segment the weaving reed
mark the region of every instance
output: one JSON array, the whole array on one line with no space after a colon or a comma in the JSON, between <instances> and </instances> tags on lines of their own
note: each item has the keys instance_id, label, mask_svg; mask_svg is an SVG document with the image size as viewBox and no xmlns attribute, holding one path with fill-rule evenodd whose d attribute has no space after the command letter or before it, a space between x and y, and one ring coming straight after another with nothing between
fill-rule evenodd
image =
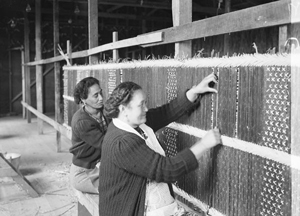
<instances>
[{"instance_id":1,"label":"weaving reed","mask_svg":"<svg viewBox=\"0 0 300 216\"><path fill-rule=\"evenodd\" d=\"M72 66L64 67L65 89L65 123L70 125L70 120L77 107L70 100L74 86L79 80L87 76L93 76L99 79L106 99L114 86L123 81L133 81L142 86L148 97L148 107L156 107L168 102L212 72L218 75L220 81L215 87L218 91L217 95L203 95L200 106L187 116L164 128L156 133L160 141L167 145L167 156L172 156L183 149L189 147L204 135L206 131L216 126L220 128L224 145L205 153L199 162L199 169L183 177L175 183L174 187L179 199L197 211L207 212L211 215L246 216L260 215L265 216L280 215L284 216L291 215L292 195L292 183L291 173L300 174L299 156L292 156L296 163L291 163L291 69L290 56L276 55L247 55L228 58L192 59L184 61L170 60L152 60L113 64L104 64L88 66ZM300 204L300 196L292 197Z\"/></svg>"}]
</instances>

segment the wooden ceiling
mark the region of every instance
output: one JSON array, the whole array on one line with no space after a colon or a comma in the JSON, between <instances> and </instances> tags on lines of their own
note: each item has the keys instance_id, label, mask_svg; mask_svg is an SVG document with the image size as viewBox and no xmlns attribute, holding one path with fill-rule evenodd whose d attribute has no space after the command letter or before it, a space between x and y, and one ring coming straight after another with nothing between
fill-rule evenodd
<instances>
[{"instance_id":1,"label":"wooden ceiling","mask_svg":"<svg viewBox=\"0 0 300 216\"><path fill-rule=\"evenodd\" d=\"M99 6L98 8L99 12L99 18L107 19L134 20L142 19L152 21L159 21L168 22L172 25L172 0L98 0ZM8 24L12 20L22 20L27 5L30 5L31 11L28 12L34 17L34 0L0 0L0 27L3 27ZM224 13L225 0L193 0L193 21L213 16ZM87 16L87 8L88 0L59 0L60 14L60 22L65 22L74 17L80 19ZM266 3L273 1L271 0L231 0L231 10L234 11ZM42 17L44 21L51 22L52 20L53 0L42 0ZM75 13L76 8L78 8L77 13Z\"/></svg>"}]
</instances>

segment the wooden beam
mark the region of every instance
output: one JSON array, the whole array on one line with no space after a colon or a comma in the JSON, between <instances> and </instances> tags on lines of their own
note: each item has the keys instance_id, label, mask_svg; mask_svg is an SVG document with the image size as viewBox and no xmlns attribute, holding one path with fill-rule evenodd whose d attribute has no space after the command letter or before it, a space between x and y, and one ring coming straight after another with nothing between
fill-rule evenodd
<instances>
[{"instance_id":1,"label":"wooden beam","mask_svg":"<svg viewBox=\"0 0 300 216\"><path fill-rule=\"evenodd\" d=\"M89 49L93 48L98 46L98 1L90 0L88 0L88 31L89 45ZM98 63L98 56L96 55L92 55L90 56L89 57L89 63L92 64Z\"/></svg>"},{"instance_id":2,"label":"wooden beam","mask_svg":"<svg viewBox=\"0 0 300 216\"><path fill-rule=\"evenodd\" d=\"M206 37L219 35L227 33L237 32L242 31L281 25L287 24L291 22L290 6L291 0L281 0L258 6L225 14L202 20L197 21L187 24L162 30L164 34L164 41L162 42L146 45L148 46L161 45L163 44L174 43L182 41L196 39ZM295 18L294 21L298 21Z\"/></svg>"},{"instance_id":3,"label":"wooden beam","mask_svg":"<svg viewBox=\"0 0 300 216\"><path fill-rule=\"evenodd\" d=\"M186 24L192 22L192 1L188 0L173 0L172 3L172 9L173 25L174 27ZM190 58L192 55L192 41L190 40L188 41L184 41L177 43L175 43L175 57L178 58L182 58L182 57L186 58Z\"/></svg>"},{"instance_id":4,"label":"wooden beam","mask_svg":"<svg viewBox=\"0 0 300 216\"><path fill-rule=\"evenodd\" d=\"M46 122L63 135L67 137L67 138L71 140L72 133L73 132L64 126L58 123L54 120L47 116L41 113L36 109L31 106L30 106L26 103L22 101L21 100L21 104L28 110L39 118Z\"/></svg>"},{"instance_id":5,"label":"wooden beam","mask_svg":"<svg viewBox=\"0 0 300 216\"><path fill-rule=\"evenodd\" d=\"M156 9L171 10L172 8L171 3L170 3L166 1L157 2L143 1L142 5L140 1L131 1L133 2L120 1L106 0L97 1L99 5L111 5L125 7L136 7L149 8ZM212 7L208 7L193 3L193 12L203 13L215 15L217 10L217 8ZM77 1L77 3L86 4L86 1L80 0ZM60 0L60 2L71 2L74 0ZM222 9L218 11L222 13L223 13L223 10Z\"/></svg>"},{"instance_id":6,"label":"wooden beam","mask_svg":"<svg viewBox=\"0 0 300 216\"><path fill-rule=\"evenodd\" d=\"M141 19L144 17L137 15L133 14L117 13L99 12L98 13L98 17L105 18L125 19L129 19L134 20ZM150 17L148 16L143 18L150 21L159 21L170 22L172 21L170 17L168 16L162 17L164 16L158 17L160 16ZM61 17L63 15L69 16L70 14L70 12L66 10L60 9L60 13ZM42 14L51 14L53 13L52 10L44 9L42 9ZM79 11L81 12L77 15L80 16L88 16L88 12L84 11ZM61 20L60 23L61 23L65 20ZM46 20L49 21L50 23L50 20ZM65 22L67 22L66 19ZM75 25L74 23L73 25Z\"/></svg>"},{"instance_id":7,"label":"wooden beam","mask_svg":"<svg viewBox=\"0 0 300 216\"><path fill-rule=\"evenodd\" d=\"M69 39L68 41L67 39L67 54L69 58L70 65L72 65L72 46Z\"/></svg>"},{"instance_id":8,"label":"wooden beam","mask_svg":"<svg viewBox=\"0 0 300 216\"><path fill-rule=\"evenodd\" d=\"M8 88L9 105L9 113L13 112L12 111L12 67L11 52L12 52L11 49L9 49L8 52L8 86L9 90ZM8 47L10 48L11 46L11 38L10 34L11 34L9 31L8 36L8 44L9 42Z\"/></svg>"},{"instance_id":9,"label":"wooden beam","mask_svg":"<svg viewBox=\"0 0 300 216\"><path fill-rule=\"evenodd\" d=\"M22 96L22 100L25 101L25 68L26 66L24 65L25 53L23 49L21 51L21 55L22 71L22 90L21 94ZM22 116L24 120L26 118L26 114L25 112L26 110L23 106L22 111ZM12 104L14 101L15 100L12 100Z\"/></svg>"},{"instance_id":10,"label":"wooden beam","mask_svg":"<svg viewBox=\"0 0 300 216\"><path fill-rule=\"evenodd\" d=\"M281 53L285 52L285 46L284 46L286 41L288 40L288 25L282 25L284 26L279 26L278 44L278 52Z\"/></svg>"},{"instance_id":11,"label":"wooden beam","mask_svg":"<svg viewBox=\"0 0 300 216\"><path fill-rule=\"evenodd\" d=\"M28 180L17 170L15 168L3 155L4 154L0 153L0 178L3 177L10 177L19 185L32 197L34 198L39 197L39 195L34 189Z\"/></svg>"},{"instance_id":12,"label":"wooden beam","mask_svg":"<svg viewBox=\"0 0 300 216\"><path fill-rule=\"evenodd\" d=\"M144 19L142 19L142 32L143 34L147 32L147 21ZM142 49L142 54L141 58L144 59L146 58L146 49ZM147 16L145 15L145 13L143 17Z\"/></svg>"},{"instance_id":13,"label":"wooden beam","mask_svg":"<svg viewBox=\"0 0 300 216\"><path fill-rule=\"evenodd\" d=\"M34 66L38 65L47 64L55 62L64 60L65 59L61 56L55 56L57 57L52 57L47 59L35 60L34 62L30 62L25 65L29 66Z\"/></svg>"},{"instance_id":14,"label":"wooden beam","mask_svg":"<svg viewBox=\"0 0 300 216\"><path fill-rule=\"evenodd\" d=\"M30 31L29 26L28 15L25 11L24 14L24 62L25 64L29 62L30 60L30 46L29 35ZM25 65L24 64L24 68L25 78L24 76L25 82L25 102L31 105L31 97L30 78L30 70L29 66ZM27 110L26 109L26 114L27 122L30 123L31 123L31 113Z\"/></svg>"},{"instance_id":15,"label":"wooden beam","mask_svg":"<svg viewBox=\"0 0 300 216\"><path fill-rule=\"evenodd\" d=\"M300 126L300 91L299 87L300 83L300 68L298 63L298 67L292 67L291 76L291 154L294 155L300 156L300 148L299 144L300 136L299 130ZM297 170L291 169L291 173L292 199L291 205L292 209L292 216L296 216L300 215L299 203L300 197L300 188L299 184L300 180L300 174L299 170ZM294 58L292 56L292 64L297 64L298 60L300 59ZM296 161L292 161L292 163L297 163Z\"/></svg>"},{"instance_id":16,"label":"wooden beam","mask_svg":"<svg viewBox=\"0 0 300 216\"><path fill-rule=\"evenodd\" d=\"M142 45L149 43L154 43L163 41L163 33L161 32L155 32L153 33L148 33L143 35L139 35L136 37L131 38L118 41L114 43L114 42L106 44L90 49L72 53L72 59L79 58L87 57L87 56L91 55L110 50L129 47L131 46L135 46ZM40 64L47 64L55 62L56 61L63 60L65 59L61 56L57 56L57 57L50 58L42 60L40 60L28 63L26 65L30 66L34 66Z\"/></svg>"},{"instance_id":17,"label":"wooden beam","mask_svg":"<svg viewBox=\"0 0 300 216\"><path fill-rule=\"evenodd\" d=\"M300 21L300 5L299 0L291 0L291 3L289 8L291 12L291 23L299 23Z\"/></svg>"},{"instance_id":18,"label":"wooden beam","mask_svg":"<svg viewBox=\"0 0 300 216\"><path fill-rule=\"evenodd\" d=\"M39 0L35 0L35 42L36 60L41 60L42 58L42 53L41 32L41 1ZM42 113L43 113L43 85L42 66L40 65L36 65L36 92L37 110ZM43 120L38 118L37 123L39 135L43 133Z\"/></svg>"},{"instance_id":19,"label":"wooden beam","mask_svg":"<svg viewBox=\"0 0 300 216\"><path fill-rule=\"evenodd\" d=\"M121 40L114 43L110 43L97 47L87 50L87 53L90 55L101 52L115 49L128 47L132 46L141 45L147 43L153 43L156 41L162 41L163 39L162 34L161 32L157 32L155 33L151 33L137 36L137 37Z\"/></svg>"},{"instance_id":20,"label":"wooden beam","mask_svg":"<svg viewBox=\"0 0 300 216\"><path fill-rule=\"evenodd\" d=\"M300 112L299 114L300 106L300 91L299 87L300 83L300 74L299 55L300 47L297 49L291 50L292 54L292 58L291 61L292 65L298 65L293 67L292 66L291 77L291 154L293 155L300 156L300 147L299 143L300 137L299 129L300 125ZM300 178L300 174L299 170L291 169L291 182L292 192L291 197L292 195L291 210L292 216L299 216L300 214L299 201L300 203L300 184L299 186ZM300 19L300 7L299 0L292 0L292 14L291 18L292 22ZM300 24L297 23L297 25L291 25L290 37L296 38L300 41ZM297 163L296 161L292 161L292 163ZM295 53L298 52L298 54Z\"/></svg>"},{"instance_id":21,"label":"wooden beam","mask_svg":"<svg viewBox=\"0 0 300 216\"><path fill-rule=\"evenodd\" d=\"M61 94L60 90L61 90L60 69L60 62L55 62L54 65L54 81L55 89L54 87L55 93L55 121L61 124L63 119L62 115L61 104ZM58 49L57 50L59 43L59 5L58 0L54 0L53 3L53 34L54 56L58 56L60 55ZM58 131L56 131L56 136L57 152L61 152L61 133Z\"/></svg>"},{"instance_id":22,"label":"wooden beam","mask_svg":"<svg viewBox=\"0 0 300 216\"><path fill-rule=\"evenodd\" d=\"M225 34L224 37L224 46L223 55L228 56L230 51L230 36L229 34ZM229 13L231 10L231 0L225 0L225 13Z\"/></svg>"},{"instance_id":23,"label":"wooden beam","mask_svg":"<svg viewBox=\"0 0 300 216\"><path fill-rule=\"evenodd\" d=\"M113 49L113 61L116 62L118 61L119 57L119 53L117 49ZM118 40L118 32L113 32L113 42L119 41Z\"/></svg>"}]
</instances>

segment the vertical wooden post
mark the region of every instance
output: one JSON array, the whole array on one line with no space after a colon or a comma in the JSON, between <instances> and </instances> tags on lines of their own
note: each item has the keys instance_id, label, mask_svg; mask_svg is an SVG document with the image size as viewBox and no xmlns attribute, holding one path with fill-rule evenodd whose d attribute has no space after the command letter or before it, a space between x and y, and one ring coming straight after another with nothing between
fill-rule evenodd
<instances>
[{"instance_id":1,"label":"vertical wooden post","mask_svg":"<svg viewBox=\"0 0 300 216\"><path fill-rule=\"evenodd\" d=\"M69 61L72 66L72 43L71 45L70 40L67 40L67 53L69 60Z\"/></svg>"},{"instance_id":2,"label":"vertical wooden post","mask_svg":"<svg viewBox=\"0 0 300 216\"><path fill-rule=\"evenodd\" d=\"M26 95L25 90L25 68L26 66L24 65L25 61L24 62L25 57L24 57L25 55L24 48L20 50L21 52L21 59L22 69L21 67L22 71L22 101L26 102L25 101L25 93ZM22 108L22 116L24 120L26 118L26 114L25 112L26 110L24 106Z\"/></svg>"},{"instance_id":3,"label":"vertical wooden post","mask_svg":"<svg viewBox=\"0 0 300 216\"><path fill-rule=\"evenodd\" d=\"M172 3L172 8L173 26L177 26L192 22L192 1L190 0L173 0ZM176 57L183 58L181 57L187 58L192 56L192 42L190 39L189 41L185 41L177 43L175 43L175 57Z\"/></svg>"},{"instance_id":4,"label":"vertical wooden post","mask_svg":"<svg viewBox=\"0 0 300 216\"><path fill-rule=\"evenodd\" d=\"M12 68L11 64L12 66L11 59L11 43L10 32L8 32L8 85L9 89L8 93L9 97L9 111L10 115L12 111Z\"/></svg>"},{"instance_id":5,"label":"vertical wooden post","mask_svg":"<svg viewBox=\"0 0 300 216\"><path fill-rule=\"evenodd\" d=\"M62 124L62 120L61 101L61 95L60 90L61 90L60 69L60 63L55 61L54 66L54 75L55 95L55 121L61 124ZM59 42L59 5L58 0L54 0L53 3L53 34L54 56L59 56L58 48ZM58 131L56 131L56 136L57 152L61 152L61 133Z\"/></svg>"},{"instance_id":6,"label":"vertical wooden post","mask_svg":"<svg viewBox=\"0 0 300 216\"><path fill-rule=\"evenodd\" d=\"M29 31L29 25L28 16L26 12L24 12L24 62L27 63L30 61L30 50ZM29 105L31 105L31 96L30 77L30 70L29 66L24 66L25 80L25 102ZM27 108L26 110L26 114L27 122L30 123L31 123L31 113Z\"/></svg>"},{"instance_id":7,"label":"vertical wooden post","mask_svg":"<svg viewBox=\"0 0 300 216\"><path fill-rule=\"evenodd\" d=\"M292 67L291 76L291 153L292 155L300 157L300 147L299 143L300 137L299 129L300 125L300 88L299 90L300 82L300 74L299 53L295 54L298 50L291 50L292 55L291 63L295 67ZM300 199L300 170L292 170L291 174L292 198L291 208L292 210L292 216L300 216L300 205L299 207ZM299 0L291 0L291 22L295 24L291 24L291 36L300 40L300 28L299 23L295 23L300 21L300 11ZM292 160L292 163L299 163L299 162ZM300 47L297 48L300 49Z\"/></svg>"},{"instance_id":8,"label":"vertical wooden post","mask_svg":"<svg viewBox=\"0 0 300 216\"><path fill-rule=\"evenodd\" d=\"M34 60L41 60L42 58L42 53L41 32L41 1L39 0L35 0L35 39L36 59ZM41 113L43 113L43 82L42 65L36 65L36 92L37 110ZM38 130L39 134L43 134L43 123L42 119L38 118L37 117Z\"/></svg>"},{"instance_id":9,"label":"vertical wooden post","mask_svg":"<svg viewBox=\"0 0 300 216\"><path fill-rule=\"evenodd\" d=\"M147 29L146 25L147 23L147 22L144 18L146 15L146 13L143 13L142 28L142 33L146 33ZM142 57L140 58L145 59L146 57L146 48L142 48Z\"/></svg>"},{"instance_id":10,"label":"vertical wooden post","mask_svg":"<svg viewBox=\"0 0 300 216\"><path fill-rule=\"evenodd\" d=\"M119 51L116 49L114 49L113 52L113 61L116 62L117 62L117 61L119 58ZM118 41L118 32L113 32L113 42L114 42Z\"/></svg>"},{"instance_id":11,"label":"vertical wooden post","mask_svg":"<svg viewBox=\"0 0 300 216\"><path fill-rule=\"evenodd\" d=\"M90 49L98 46L98 1L92 0L88 0L88 26L89 48ZM97 55L91 55L93 56L89 56L89 62L90 64L94 64L98 62L98 58Z\"/></svg>"},{"instance_id":12,"label":"vertical wooden post","mask_svg":"<svg viewBox=\"0 0 300 216\"><path fill-rule=\"evenodd\" d=\"M282 25L284 26L279 26L278 44L278 51L279 53L283 53L285 50L285 49L284 45L288 38L288 26L286 25Z\"/></svg>"},{"instance_id":13,"label":"vertical wooden post","mask_svg":"<svg viewBox=\"0 0 300 216\"><path fill-rule=\"evenodd\" d=\"M296 63L300 60L292 54L292 65L298 65L296 66L292 66L291 77L291 155L300 157L300 147L299 143L300 137L299 129L300 125L300 88L299 90L300 82L300 63ZM300 171L291 169L291 174L292 199L291 205L292 211L292 216L300 216L300 209L299 205L300 199ZM298 161L292 160L291 163L299 163Z\"/></svg>"},{"instance_id":14,"label":"vertical wooden post","mask_svg":"<svg viewBox=\"0 0 300 216\"><path fill-rule=\"evenodd\" d=\"M230 36L229 34L225 34L224 37L224 56L227 55L229 55L230 47ZM231 10L231 0L225 0L225 13L229 13Z\"/></svg>"}]
</instances>

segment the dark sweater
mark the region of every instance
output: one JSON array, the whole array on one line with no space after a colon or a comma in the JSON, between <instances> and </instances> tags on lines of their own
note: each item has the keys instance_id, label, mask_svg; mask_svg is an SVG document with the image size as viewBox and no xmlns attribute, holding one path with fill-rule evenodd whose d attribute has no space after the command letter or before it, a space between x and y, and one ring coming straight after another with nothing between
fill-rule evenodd
<instances>
[{"instance_id":1,"label":"dark sweater","mask_svg":"<svg viewBox=\"0 0 300 216\"><path fill-rule=\"evenodd\" d=\"M101 177L99 180L99 214L107 216L143 216L144 214L146 187L147 178L160 182L170 183L176 181L181 176L197 168L198 163L193 153L188 148L180 152L174 157L170 158L161 155L152 150L146 145L145 141L135 134L119 129L111 122L103 141L101 164L100 169ZM150 109L147 113L147 120L146 124L155 131L167 125L184 114L196 104L189 102L185 95L182 95L170 103L161 107Z\"/></svg>"},{"instance_id":2,"label":"dark sweater","mask_svg":"<svg viewBox=\"0 0 300 216\"><path fill-rule=\"evenodd\" d=\"M69 150L73 155L72 161L74 165L85 168L90 169L95 167L96 163L100 160L101 156L101 148L103 139L106 131L101 128L98 122L86 113L83 108L81 108L73 115L71 124L72 130L72 146ZM106 120L107 124L109 122Z\"/></svg>"}]
</instances>

